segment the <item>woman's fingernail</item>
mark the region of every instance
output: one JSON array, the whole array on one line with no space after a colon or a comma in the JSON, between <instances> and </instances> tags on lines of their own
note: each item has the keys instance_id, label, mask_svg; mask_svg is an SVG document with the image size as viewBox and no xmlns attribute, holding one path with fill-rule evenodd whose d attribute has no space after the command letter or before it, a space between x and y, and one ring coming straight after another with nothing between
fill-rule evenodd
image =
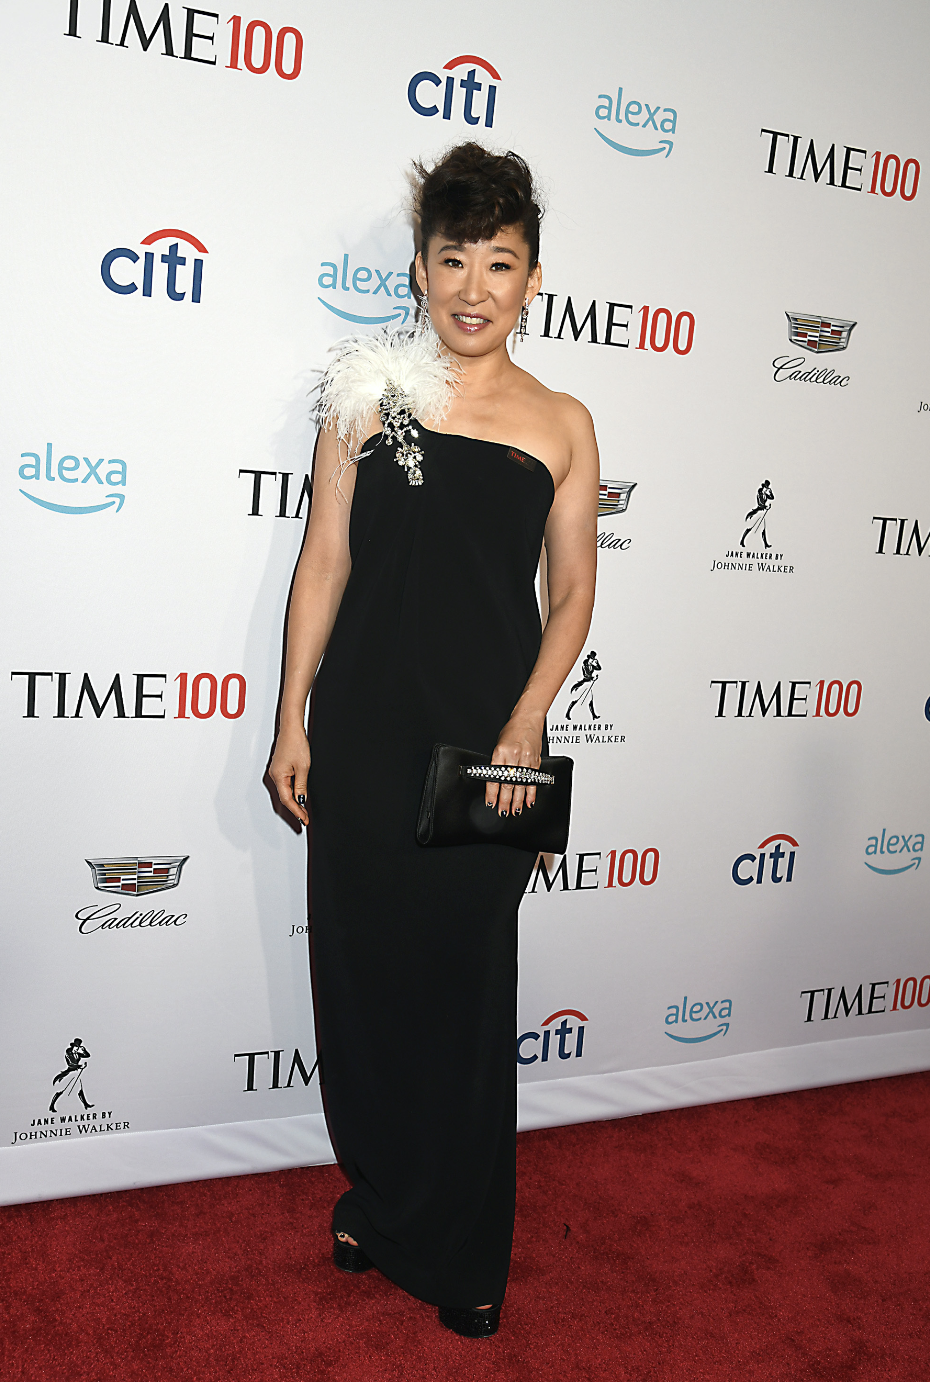
<instances>
[{"instance_id":1,"label":"woman's fingernail","mask_svg":"<svg viewBox=\"0 0 930 1382\"><path fill-rule=\"evenodd\" d=\"M518 816L522 813L522 808L517 808L514 812L514 816Z\"/></svg>"}]
</instances>

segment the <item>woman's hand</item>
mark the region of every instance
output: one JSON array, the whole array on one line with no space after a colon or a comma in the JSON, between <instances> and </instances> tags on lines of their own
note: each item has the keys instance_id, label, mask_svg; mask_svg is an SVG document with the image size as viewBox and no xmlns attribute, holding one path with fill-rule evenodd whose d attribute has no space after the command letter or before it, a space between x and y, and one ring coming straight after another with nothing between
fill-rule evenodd
<instances>
[{"instance_id":1,"label":"woman's hand","mask_svg":"<svg viewBox=\"0 0 930 1382\"><path fill-rule=\"evenodd\" d=\"M302 728L287 730L282 728L278 736L269 769L269 774L276 786L281 803L306 826L309 822L309 813L296 799L300 795L306 800L308 775L311 759L310 749L306 734Z\"/></svg>"},{"instance_id":2,"label":"woman's hand","mask_svg":"<svg viewBox=\"0 0 930 1382\"><path fill-rule=\"evenodd\" d=\"M514 714L501 732L491 760L493 765L502 764L538 768L540 764L543 724L537 718L524 715ZM507 816L512 811L514 815L520 815L525 804L529 809L536 801L536 787L512 786L489 781L486 785L486 804L490 807L496 807L500 816Z\"/></svg>"}]
</instances>

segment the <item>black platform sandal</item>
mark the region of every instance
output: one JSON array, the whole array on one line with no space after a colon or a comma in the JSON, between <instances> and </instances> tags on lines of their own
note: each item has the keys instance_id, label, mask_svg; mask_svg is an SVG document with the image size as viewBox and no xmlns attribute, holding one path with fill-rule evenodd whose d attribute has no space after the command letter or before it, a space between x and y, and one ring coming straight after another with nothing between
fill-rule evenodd
<instances>
[{"instance_id":1,"label":"black platform sandal","mask_svg":"<svg viewBox=\"0 0 930 1382\"><path fill-rule=\"evenodd\" d=\"M374 1264L364 1251L358 1246L342 1240L334 1233L333 1238L333 1259L335 1266L346 1273L355 1274L364 1272L372 1268Z\"/></svg>"},{"instance_id":2,"label":"black platform sandal","mask_svg":"<svg viewBox=\"0 0 930 1382\"><path fill-rule=\"evenodd\" d=\"M497 1332L500 1320L501 1306L494 1306L487 1309L438 1307L439 1322L448 1329L466 1338L483 1338L492 1336Z\"/></svg>"}]
</instances>

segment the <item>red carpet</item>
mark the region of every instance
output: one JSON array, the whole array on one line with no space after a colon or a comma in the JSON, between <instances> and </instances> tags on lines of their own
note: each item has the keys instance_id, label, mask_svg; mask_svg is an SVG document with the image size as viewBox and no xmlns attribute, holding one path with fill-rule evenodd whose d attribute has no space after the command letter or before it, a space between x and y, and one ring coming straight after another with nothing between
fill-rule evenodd
<instances>
[{"instance_id":1,"label":"red carpet","mask_svg":"<svg viewBox=\"0 0 930 1382\"><path fill-rule=\"evenodd\" d=\"M606 1379L683 1382L789 1379L794 1382L930 1377L930 1073L526 1134L520 1138L518 1218L513 1269L501 1332L489 1341L463 1341L440 1329L433 1310L403 1295L376 1273L346 1278L328 1263L328 1214L344 1183L337 1168L325 1167L20 1206L2 1210L5 1326L2 1375L6 1382L131 1382L277 1382L339 1378L349 1382L596 1382Z\"/></svg>"}]
</instances>

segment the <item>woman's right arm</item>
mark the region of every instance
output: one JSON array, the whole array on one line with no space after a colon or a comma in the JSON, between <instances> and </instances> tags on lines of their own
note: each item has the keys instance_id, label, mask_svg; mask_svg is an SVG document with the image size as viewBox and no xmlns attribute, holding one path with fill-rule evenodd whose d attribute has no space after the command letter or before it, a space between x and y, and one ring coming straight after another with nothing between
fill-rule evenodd
<instances>
[{"instance_id":1,"label":"woman's right arm","mask_svg":"<svg viewBox=\"0 0 930 1382\"><path fill-rule=\"evenodd\" d=\"M308 811L295 800L298 795L306 797L310 750L305 728L307 698L330 636L350 572L349 519L355 483L355 465L349 466L339 475L340 461L344 458L345 444L339 445L334 429L321 432L316 452L312 503L304 545L296 570L288 615L285 672L279 730L269 770L283 805L305 825L309 823Z\"/></svg>"}]
</instances>

